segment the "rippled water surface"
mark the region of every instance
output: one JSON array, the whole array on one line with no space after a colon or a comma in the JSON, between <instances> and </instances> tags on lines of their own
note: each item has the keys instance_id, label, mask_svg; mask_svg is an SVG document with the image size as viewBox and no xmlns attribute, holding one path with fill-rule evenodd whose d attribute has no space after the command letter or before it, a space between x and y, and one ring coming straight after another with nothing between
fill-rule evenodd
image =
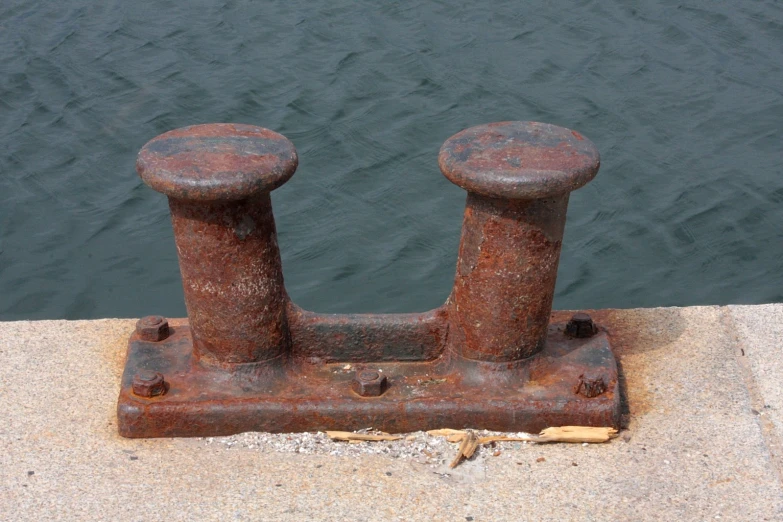
<instances>
[{"instance_id":1,"label":"rippled water surface","mask_svg":"<svg viewBox=\"0 0 783 522\"><path fill-rule=\"evenodd\" d=\"M602 169L595 181L572 195L555 303L560 309L783 301L783 4L778 1L663 1L485 2L205 1L167 2L64 0L60 2L2 0L0 14L0 318L87 318L155 313L181 317L185 312L166 198L143 185L134 170L135 154L147 140L174 127L220 121L256 124L286 134L300 151L300 170L273 198L288 291L301 306L320 311L417 311L440 305L452 285L465 193L441 176L435 159L442 141L467 126L499 120L539 120L573 128L592 138L602 153Z\"/></svg>"}]
</instances>

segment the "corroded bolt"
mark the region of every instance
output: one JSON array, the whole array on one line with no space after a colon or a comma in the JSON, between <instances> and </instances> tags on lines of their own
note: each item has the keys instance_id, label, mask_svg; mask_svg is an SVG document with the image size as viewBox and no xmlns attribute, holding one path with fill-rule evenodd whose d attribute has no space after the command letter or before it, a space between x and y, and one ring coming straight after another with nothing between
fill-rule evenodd
<instances>
[{"instance_id":1,"label":"corroded bolt","mask_svg":"<svg viewBox=\"0 0 783 522\"><path fill-rule=\"evenodd\" d=\"M604 377L600 375L598 376L581 374L575 390L575 393L583 395L584 397L591 398L601 395L606 391L607 387Z\"/></svg>"},{"instance_id":2,"label":"corroded bolt","mask_svg":"<svg viewBox=\"0 0 783 522\"><path fill-rule=\"evenodd\" d=\"M386 390L388 382L386 376L376 371L369 370L365 370L357 373L357 374L352 384L353 391L359 395L365 397L376 397L382 395Z\"/></svg>"},{"instance_id":3,"label":"corroded bolt","mask_svg":"<svg viewBox=\"0 0 783 522\"><path fill-rule=\"evenodd\" d=\"M575 313L567 324L565 330L566 335L577 338L587 338L591 337L597 333L597 328L591 317L585 313Z\"/></svg>"},{"instance_id":4,"label":"corroded bolt","mask_svg":"<svg viewBox=\"0 0 783 522\"><path fill-rule=\"evenodd\" d=\"M132 389L134 394L143 397L149 398L165 394L166 392L166 383L162 374L158 372L146 371L142 371L133 376Z\"/></svg>"},{"instance_id":5,"label":"corroded bolt","mask_svg":"<svg viewBox=\"0 0 783 522\"><path fill-rule=\"evenodd\" d=\"M159 316L147 316L140 319L136 325L136 330L140 338L145 341L154 342L158 342L167 338L170 333L168 322L166 318Z\"/></svg>"}]
</instances>

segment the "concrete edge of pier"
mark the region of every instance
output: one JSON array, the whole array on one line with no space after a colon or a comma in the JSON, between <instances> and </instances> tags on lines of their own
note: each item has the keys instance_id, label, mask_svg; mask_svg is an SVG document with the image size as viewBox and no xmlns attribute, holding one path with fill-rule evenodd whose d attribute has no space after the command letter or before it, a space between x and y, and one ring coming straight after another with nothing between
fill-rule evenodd
<instances>
[{"instance_id":1,"label":"concrete edge of pier","mask_svg":"<svg viewBox=\"0 0 783 522\"><path fill-rule=\"evenodd\" d=\"M128 440L117 436L115 408L128 335L134 329L134 319L110 319L90 321L29 321L0 323L0 512L4 520L43 520L48 519L168 521L187 520L575 520L783 520L783 304L589 311L596 321L607 328L623 371L628 404L628 428L607 445L506 443L481 449L476 457L450 470L448 449L434 455L420 433L394 443L364 443L352 446L311 436L307 445L292 435L199 439Z\"/></svg>"}]
</instances>

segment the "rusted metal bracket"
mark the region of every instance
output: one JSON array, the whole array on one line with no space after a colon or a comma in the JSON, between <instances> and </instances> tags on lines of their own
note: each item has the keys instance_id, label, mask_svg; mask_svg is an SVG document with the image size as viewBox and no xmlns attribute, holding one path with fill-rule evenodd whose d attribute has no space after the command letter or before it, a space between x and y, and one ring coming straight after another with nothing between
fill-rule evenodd
<instances>
[{"instance_id":1,"label":"rusted metal bracket","mask_svg":"<svg viewBox=\"0 0 783 522\"><path fill-rule=\"evenodd\" d=\"M591 180L599 169L599 155L593 144L575 131L537 122L503 122L469 128L446 141L439 154L439 165L446 178L468 191L454 287L444 306L419 314L320 314L302 310L289 299L284 286L270 193L292 177L298 162L293 144L279 133L249 125L219 124L193 126L168 132L147 143L139 154L137 170L146 184L168 196L189 318L184 326L173 327L162 317L143 317L131 337L118 405L119 432L125 437L210 436L250 431L273 432L373 428L396 432L445 427L467 427L509 431L535 431L555 425L619 426L620 396L616 362L606 333L584 313L567 318L550 315L569 194Z\"/></svg>"}]
</instances>

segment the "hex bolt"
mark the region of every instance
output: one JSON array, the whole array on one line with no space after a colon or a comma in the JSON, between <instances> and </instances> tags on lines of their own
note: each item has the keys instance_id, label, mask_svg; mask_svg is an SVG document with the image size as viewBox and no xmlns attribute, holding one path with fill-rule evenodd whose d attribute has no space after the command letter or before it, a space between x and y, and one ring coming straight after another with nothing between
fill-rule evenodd
<instances>
[{"instance_id":1,"label":"hex bolt","mask_svg":"<svg viewBox=\"0 0 783 522\"><path fill-rule=\"evenodd\" d=\"M136 332L142 340L150 342L159 342L166 339L170 334L169 325L167 319L161 316L147 316L138 320L136 324Z\"/></svg>"},{"instance_id":2,"label":"hex bolt","mask_svg":"<svg viewBox=\"0 0 783 522\"><path fill-rule=\"evenodd\" d=\"M604 377L601 375L596 376L583 374L579 376L579 381L574 392L588 398L593 398L602 394L606 391L607 387Z\"/></svg>"},{"instance_id":3,"label":"hex bolt","mask_svg":"<svg viewBox=\"0 0 783 522\"><path fill-rule=\"evenodd\" d=\"M599 152L591 142L575 131L547 124L534 122L502 122L471 127L449 138L442 147L438 158L442 173L453 183L468 191L454 285L448 300L450 349L465 359L494 362L508 362L527 358L543 349L547 334L570 192L579 188L594 178L600 166Z\"/></svg>"},{"instance_id":4,"label":"hex bolt","mask_svg":"<svg viewBox=\"0 0 783 522\"><path fill-rule=\"evenodd\" d=\"M379 372L370 370L358 371L352 385L352 390L359 395L363 397L376 397L382 395L386 390L388 386L388 382L387 377Z\"/></svg>"},{"instance_id":5,"label":"hex bolt","mask_svg":"<svg viewBox=\"0 0 783 522\"><path fill-rule=\"evenodd\" d=\"M238 124L205 124L177 129L158 136L144 146L137 157L137 171L145 183L168 197L184 290L185 300L196 360L218 365L252 363L270 361L289 351L291 341L286 314L288 299L284 284L270 192L284 184L295 172L299 161L293 144L282 135L264 128Z\"/></svg>"},{"instance_id":6,"label":"hex bolt","mask_svg":"<svg viewBox=\"0 0 783 522\"><path fill-rule=\"evenodd\" d=\"M141 397L150 398L162 395L166 393L167 384L162 373L144 370L133 376L132 389L134 394Z\"/></svg>"},{"instance_id":7,"label":"hex bolt","mask_svg":"<svg viewBox=\"0 0 783 522\"><path fill-rule=\"evenodd\" d=\"M597 327L590 316L588 314L579 312L573 315L565 327L565 334L571 337L578 338L589 338L596 334L598 331Z\"/></svg>"}]
</instances>

